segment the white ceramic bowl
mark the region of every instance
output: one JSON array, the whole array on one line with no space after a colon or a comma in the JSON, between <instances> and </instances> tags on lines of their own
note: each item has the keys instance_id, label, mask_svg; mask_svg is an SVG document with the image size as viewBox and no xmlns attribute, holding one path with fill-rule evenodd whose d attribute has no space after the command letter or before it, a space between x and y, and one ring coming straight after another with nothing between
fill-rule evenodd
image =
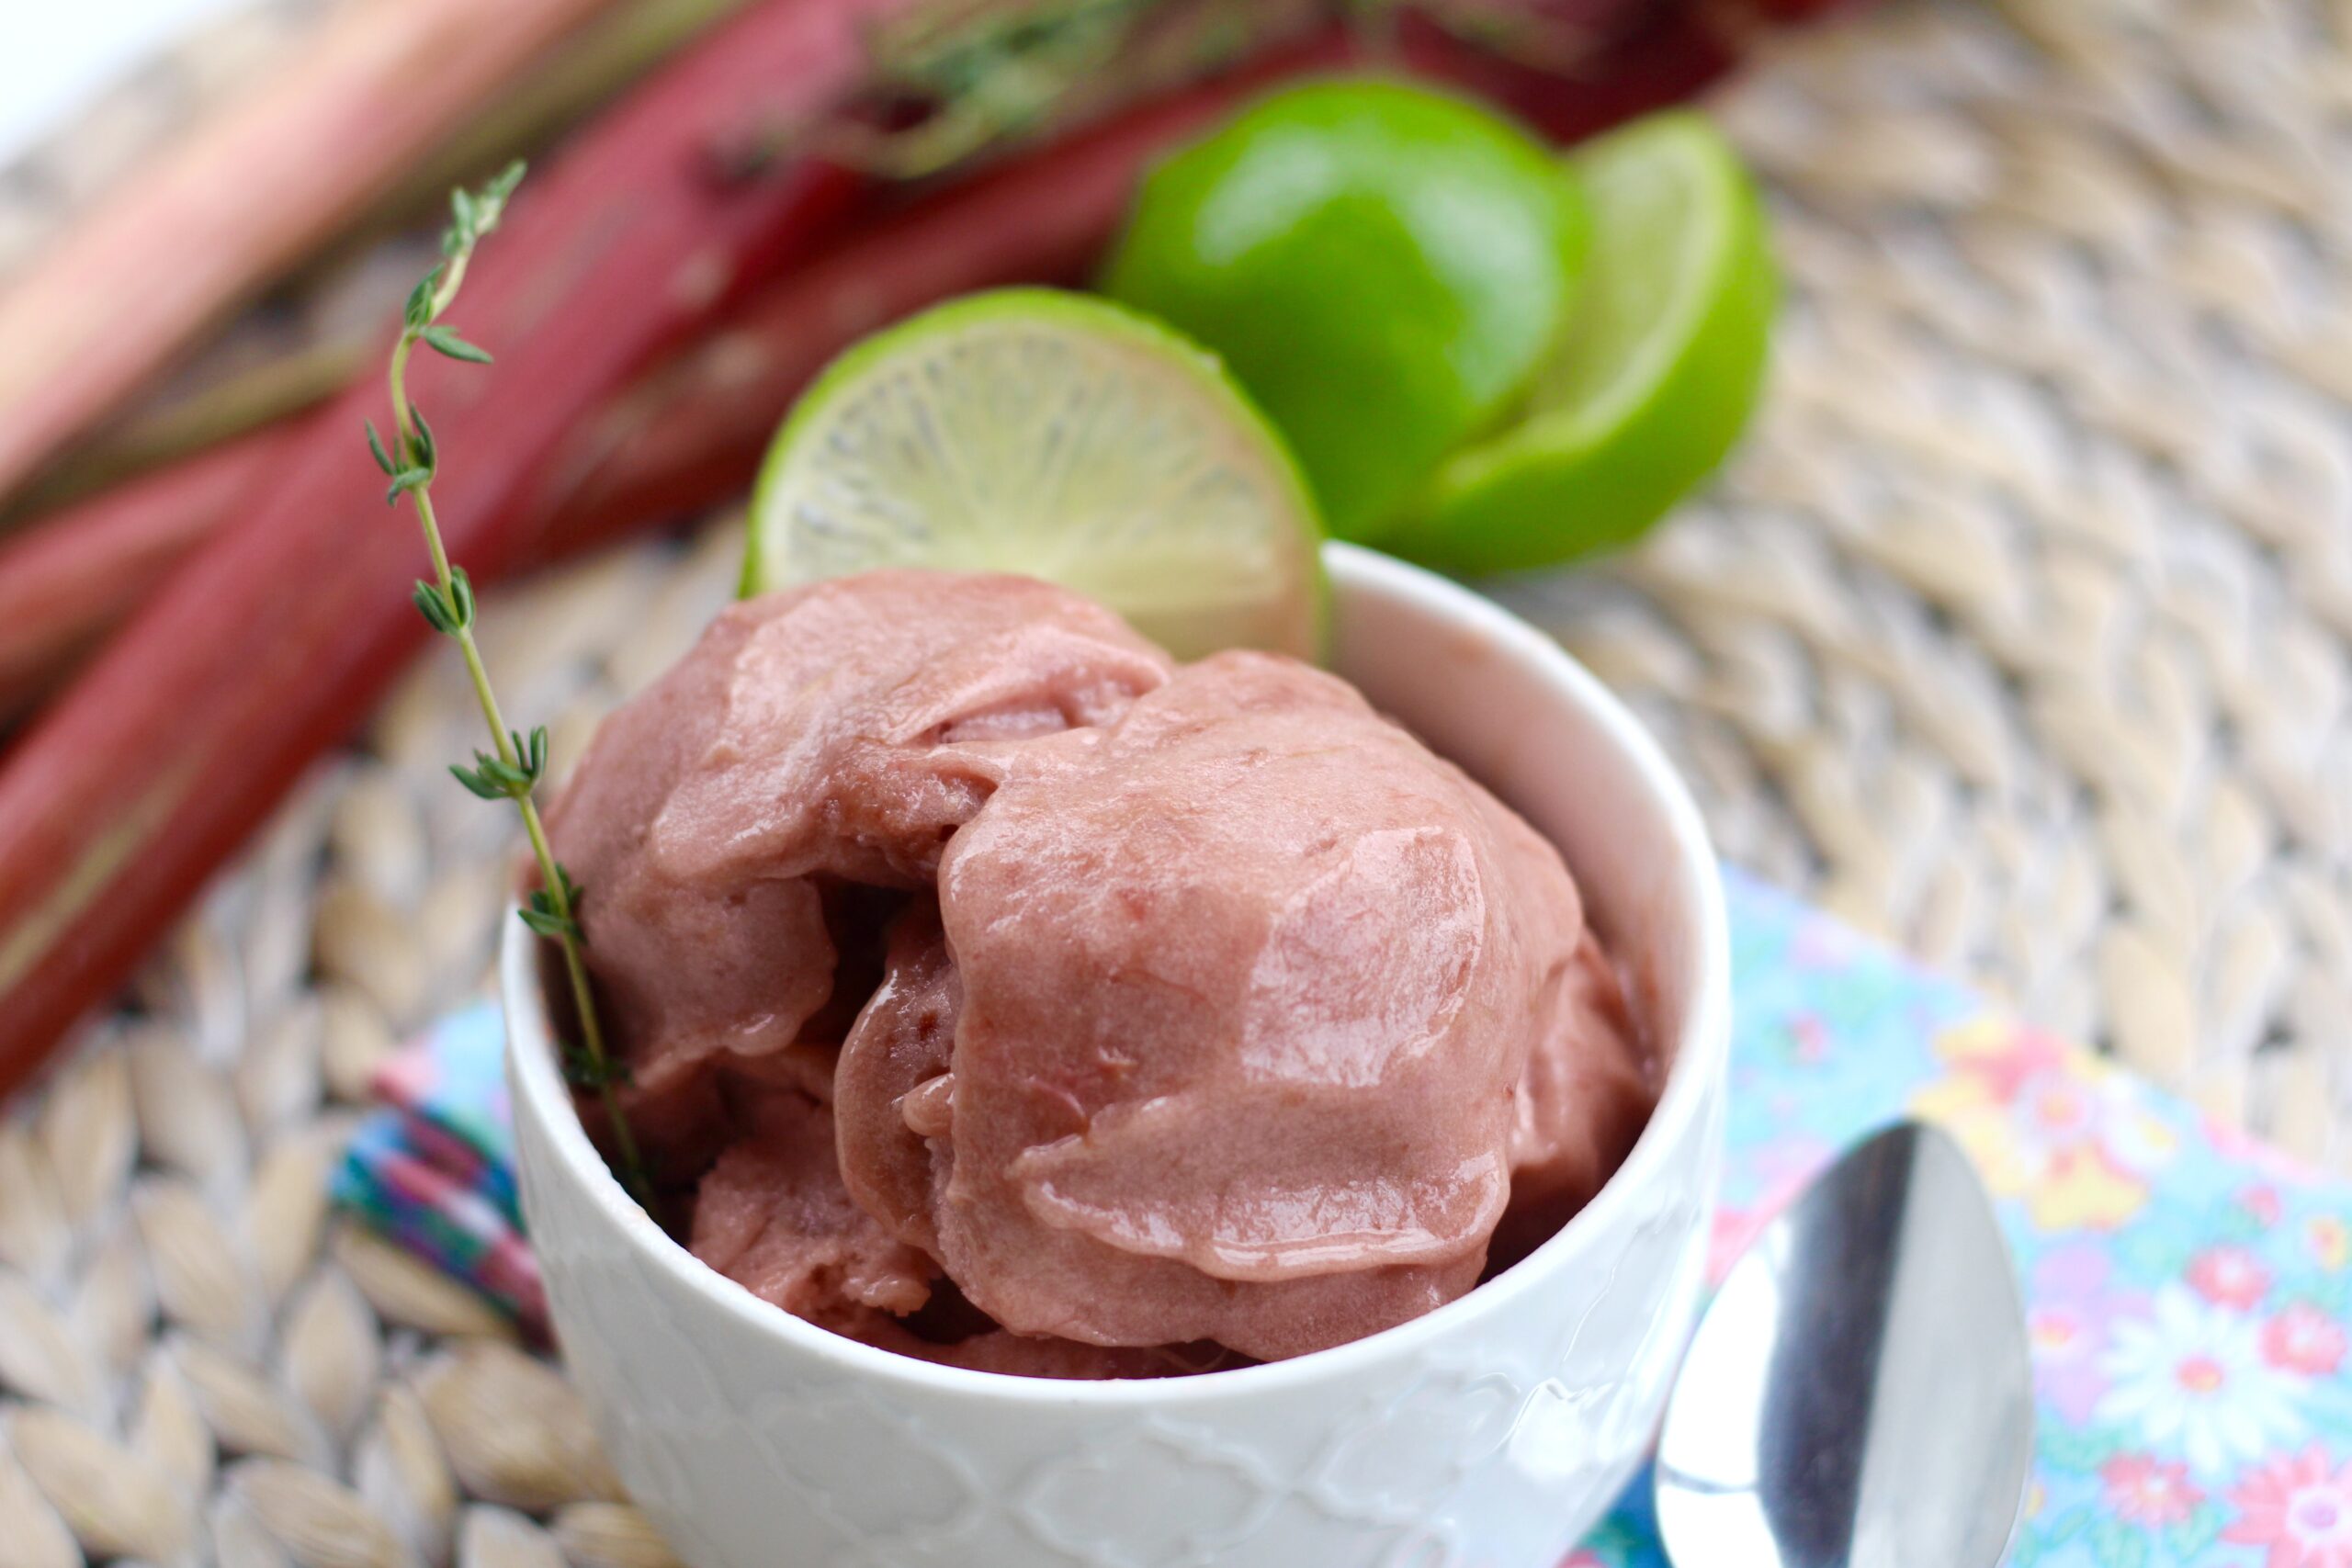
<instances>
[{"instance_id":1,"label":"white ceramic bowl","mask_svg":"<svg viewBox=\"0 0 2352 1568\"><path fill-rule=\"evenodd\" d=\"M1338 671L1511 803L1561 847L1672 1060L1660 1106L1627 1162L1584 1213L1519 1266L1433 1314L1357 1342L1287 1361L1168 1382L1068 1383L940 1368L847 1341L774 1309L695 1260L628 1200L582 1134L551 1053L528 938L511 921L503 967L523 1201L566 1359L614 1462L636 1498L693 1568L1023 1568L1029 1563L1114 1568L1548 1568L1601 1514L1638 1465L1654 1431L1697 1303L1720 1153L1728 1020L1726 938L1715 865L1693 804L1653 744L1622 707L1554 643L1480 596L1378 554L1330 546Z\"/></svg>"}]
</instances>

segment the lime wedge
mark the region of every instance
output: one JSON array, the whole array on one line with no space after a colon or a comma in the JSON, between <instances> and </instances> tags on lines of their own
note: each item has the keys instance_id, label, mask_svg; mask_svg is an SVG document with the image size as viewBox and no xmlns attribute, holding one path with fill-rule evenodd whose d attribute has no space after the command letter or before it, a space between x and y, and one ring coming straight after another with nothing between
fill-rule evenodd
<instances>
[{"instance_id":1,"label":"lime wedge","mask_svg":"<svg viewBox=\"0 0 2352 1568\"><path fill-rule=\"evenodd\" d=\"M1587 145L1571 160L1593 214L1592 254L1579 309L1517 421L1448 457L1407 525L1383 543L1400 553L1457 573L1500 571L1550 565L1624 543L1640 535L1723 461L1748 421L1760 391L1779 288L1767 225L1757 193L1736 152L1702 115L1675 111L1650 117Z\"/></svg>"},{"instance_id":2,"label":"lime wedge","mask_svg":"<svg viewBox=\"0 0 2352 1568\"><path fill-rule=\"evenodd\" d=\"M1314 656L1320 650L1325 607L1317 514L1288 449L1212 355L1154 321L1099 299L1046 289L1009 289L951 301L868 338L838 359L800 399L772 444L753 493L743 587L746 595L889 565L1015 572L1056 581L1106 604L1181 659L1239 645Z\"/></svg>"}]
</instances>

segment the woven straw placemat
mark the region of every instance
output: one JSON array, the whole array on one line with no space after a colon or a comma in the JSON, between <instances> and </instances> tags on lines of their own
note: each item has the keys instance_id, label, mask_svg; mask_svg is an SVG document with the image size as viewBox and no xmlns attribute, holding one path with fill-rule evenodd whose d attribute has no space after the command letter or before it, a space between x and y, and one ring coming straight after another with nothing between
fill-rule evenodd
<instances>
[{"instance_id":1,"label":"woven straw placemat","mask_svg":"<svg viewBox=\"0 0 2352 1568\"><path fill-rule=\"evenodd\" d=\"M1784 46L1721 104L1772 185L1792 292L1770 412L1727 482L1637 555L1603 570L1502 591L1561 634L1657 728L1692 778L1726 852L2319 1161L2352 1170L2352 11L2310 0L2019 0L2008 13L1951 1L1905 5ZM322 1182L374 1062L406 1031L478 983L498 919L506 820L447 782L474 723L453 665L426 664L388 703L365 749L331 764L153 962L128 1010L0 1124L0 1568L57 1568L117 1557L169 1568L651 1565L668 1561L592 1449L572 1393L463 1290L327 1214ZM729 591L734 545L722 527L688 547L639 546L504 594L484 612L488 653L516 713L556 715L558 759L575 754L596 713L676 655Z\"/></svg>"},{"instance_id":2,"label":"woven straw placemat","mask_svg":"<svg viewBox=\"0 0 2352 1568\"><path fill-rule=\"evenodd\" d=\"M345 0L243 0L198 24L175 45L101 91L58 129L12 161L0 164L0 278L38 250L62 225L121 179L134 165L182 127L216 107L272 65L316 23ZM11 48L23 49L40 33L28 23L8 39Z\"/></svg>"}]
</instances>

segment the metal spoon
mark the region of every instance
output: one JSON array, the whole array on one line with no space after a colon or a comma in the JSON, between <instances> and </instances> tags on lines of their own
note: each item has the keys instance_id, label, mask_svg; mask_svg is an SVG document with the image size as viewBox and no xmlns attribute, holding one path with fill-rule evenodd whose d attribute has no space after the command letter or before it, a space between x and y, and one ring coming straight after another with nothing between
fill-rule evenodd
<instances>
[{"instance_id":1,"label":"metal spoon","mask_svg":"<svg viewBox=\"0 0 2352 1568\"><path fill-rule=\"evenodd\" d=\"M2033 1412L2024 1314L2007 1250L1986 1197L1965 1156L1943 1133L1907 1122L1880 1133L1845 1156L1803 1199L1770 1225L1736 1265L1702 1321L1668 1404L1655 1474L1657 1527L1675 1568L1994 1568L2004 1553L2018 1516L2032 1452Z\"/></svg>"}]
</instances>

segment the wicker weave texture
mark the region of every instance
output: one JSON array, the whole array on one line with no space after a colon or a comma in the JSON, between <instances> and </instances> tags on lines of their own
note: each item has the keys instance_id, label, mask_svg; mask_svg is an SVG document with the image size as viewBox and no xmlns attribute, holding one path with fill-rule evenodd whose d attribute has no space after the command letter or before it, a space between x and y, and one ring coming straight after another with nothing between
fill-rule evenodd
<instances>
[{"instance_id":1,"label":"wicker weave texture","mask_svg":"<svg viewBox=\"0 0 2352 1568\"><path fill-rule=\"evenodd\" d=\"M1771 184L1792 288L1777 389L1760 433L1722 486L1640 552L1604 570L1500 590L1562 634L1665 736L1699 789L1724 850L2317 1159L2352 1169L2352 10L2267 0L2018 0L2013 16L1949 0L1900 6L1786 46L1720 104ZM150 965L127 1010L38 1090L0 1112L0 1565L57 1568L106 1560L230 1567L656 1568L669 1557L616 1491L567 1387L463 1291L327 1215L322 1182L374 1063L397 1037L476 983L498 919L506 821L447 781L476 723L454 665L427 663L401 684L362 750L330 765ZM483 613L488 654L514 712L555 716L558 760L576 755L597 713L674 657L729 592L734 546L722 526L687 550L639 546L500 596Z\"/></svg>"},{"instance_id":2,"label":"wicker weave texture","mask_svg":"<svg viewBox=\"0 0 2352 1568\"><path fill-rule=\"evenodd\" d=\"M1719 493L1609 574L1510 590L1640 704L1697 781L1724 851L2012 1000L2035 1021L2110 1048L2137 1068L2312 1159L2352 1170L2352 189L2346 9L2250 0L2153 6L2111 0L2020 0L2007 18L1965 5L1907 7L1787 51L1723 106L1774 188L1794 299L1765 428Z\"/></svg>"}]
</instances>

